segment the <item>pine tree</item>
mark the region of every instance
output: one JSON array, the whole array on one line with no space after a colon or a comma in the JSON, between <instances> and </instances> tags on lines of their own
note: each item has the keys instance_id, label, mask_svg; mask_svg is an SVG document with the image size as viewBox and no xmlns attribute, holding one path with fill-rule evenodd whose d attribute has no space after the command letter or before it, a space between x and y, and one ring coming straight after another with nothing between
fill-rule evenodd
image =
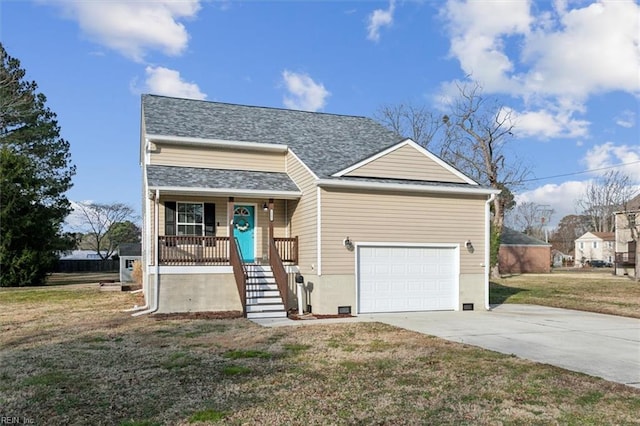
<instances>
[{"instance_id":1,"label":"pine tree","mask_svg":"<svg viewBox=\"0 0 640 426\"><path fill-rule=\"evenodd\" d=\"M71 248L71 240L62 233L62 223L70 211L70 204L64 193L73 186L71 180L76 168L71 164L69 143L60 137L60 132L55 113L45 106L46 100L44 95L36 92L38 84L24 80L26 71L21 69L19 60L10 57L0 42L0 287L42 285L48 273L54 265L59 251Z\"/></svg>"}]
</instances>

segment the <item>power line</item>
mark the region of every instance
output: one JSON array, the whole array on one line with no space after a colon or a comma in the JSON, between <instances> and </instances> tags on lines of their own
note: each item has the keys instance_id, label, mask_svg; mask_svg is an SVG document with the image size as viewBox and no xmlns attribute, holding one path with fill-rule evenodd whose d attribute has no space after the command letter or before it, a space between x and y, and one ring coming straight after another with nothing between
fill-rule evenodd
<instances>
[{"instance_id":1,"label":"power line","mask_svg":"<svg viewBox=\"0 0 640 426\"><path fill-rule=\"evenodd\" d=\"M569 173L550 176L537 178L525 179L521 181L522 183L526 182L530 182L543 180L556 178L563 177L571 176L588 173L604 170L627 166L640 163L640 160L627 163L623 163L615 165L592 169L581 171Z\"/></svg>"}]
</instances>

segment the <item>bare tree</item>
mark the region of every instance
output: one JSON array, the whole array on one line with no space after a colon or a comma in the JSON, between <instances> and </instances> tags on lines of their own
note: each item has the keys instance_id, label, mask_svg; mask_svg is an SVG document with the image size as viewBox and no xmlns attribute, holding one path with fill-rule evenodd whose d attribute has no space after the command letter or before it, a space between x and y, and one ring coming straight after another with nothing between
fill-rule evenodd
<instances>
[{"instance_id":1,"label":"bare tree","mask_svg":"<svg viewBox=\"0 0 640 426\"><path fill-rule=\"evenodd\" d=\"M507 215L509 223L516 229L536 238L543 240L548 241L548 232L547 227L554 212L548 205L542 205L532 202L524 202L516 205L510 214Z\"/></svg>"},{"instance_id":2,"label":"bare tree","mask_svg":"<svg viewBox=\"0 0 640 426\"><path fill-rule=\"evenodd\" d=\"M530 171L519 162L512 159L508 160L504 148L512 138L515 125L510 112L495 100L483 97L481 85L476 82L470 85L458 85L459 96L453 105L452 113L442 118L447 127L447 136L442 145L440 155L446 160L480 183L502 191L505 187L514 188L521 184ZM502 231L505 211L505 194L500 193L493 202L493 223L498 232Z\"/></svg>"},{"instance_id":3,"label":"bare tree","mask_svg":"<svg viewBox=\"0 0 640 426\"><path fill-rule=\"evenodd\" d=\"M386 127L400 135L411 138L412 140L425 148L429 146L438 132L443 126L443 122L440 115L434 113L423 106L419 106L409 103L403 103L396 105L384 105L375 113L374 118Z\"/></svg>"},{"instance_id":4,"label":"bare tree","mask_svg":"<svg viewBox=\"0 0 640 426\"><path fill-rule=\"evenodd\" d=\"M590 218L588 216L580 215L567 215L561 219L558 225L551 235L551 240L555 248L566 254L570 253L575 248L575 240L590 230L591 222Z\"/></svg>"},{"instance_id":5,"label":"bare tree","mask_svg":"<svg viewBox=\"0 0 640 426\"><path fill-rule=\"evenodd\" d=\"M121 203L102 204L100 203L77 203L76 209L82 218L82 231L86 233L89 245L103 260L108 258L114 253L117 248L117 242L115 238L110 238L111 233L115 232L115 224L127 221L135 217L133 208L125 204Z\"/></svg>"},{"instance_id":6,"label":"bare tree","mask_svg":"<svg viewBox=\"0 0 640 426\"><path fill-rule=\"evenodd\" d=\"M509 109L503 107L494 99L483 97L481 85L477 82L467 85L458 85L459 95L452 105L452 111L446 115L434 114L425 108L404 104L396 106L383 106L375 116L382 124L401 135L407 135L479 183L498 189L500 193L493 202L492 241L502 232L505 211L513 207L513 195L511 190L518 187L529 174L529 169L513 158L507 158L505 147L508 141L513 137L514 123ZM497 248L492 244L492 254L493 274L497 274Z\"/></svg>"},{"instance_id":7,"label":"bare tree","mask_svg":"<svg viewBox=\"0 0 640 426\"><path fill-rule=\"evenodd\" d=\"M599 178L589 183L582 197L577 203L578 209L591 218L592 231L599 232L613 232L614 228L614 212L621 210L626 203L630 200L633 192L629 177L618 171L614 170L610 170Z\"/></svg>"}]
</instances>

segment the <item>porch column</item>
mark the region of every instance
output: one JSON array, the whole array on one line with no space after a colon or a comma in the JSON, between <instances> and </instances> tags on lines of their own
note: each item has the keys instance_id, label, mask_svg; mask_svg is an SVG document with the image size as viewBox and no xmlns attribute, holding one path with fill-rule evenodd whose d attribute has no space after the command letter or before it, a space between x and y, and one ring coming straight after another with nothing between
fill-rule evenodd
<instances>
[{"instance_id":1,"label":"porch column","mask_svg":"<svg viewBox=\"0 0 640 426\"><path fill-rule=\"evenodd\" d=\"M228 199L227 212L227 219L228 235L230 243L229 247L233 247L231 240L233 240L234 230L233 222L234 206L234 197L229 197Z\"/></svg>"},{"instance_id":2,"label":"porch column","mask_svg":"<svg viewBox=\"0 0 640 426\"><path fill-rule=\"evenodd\" d=\"M269 199L269 226L268 230L269 238L270 242L274 237L273 225L274 219L274 201L271 197L271 199Z\"/></svg>"}]
</instances>

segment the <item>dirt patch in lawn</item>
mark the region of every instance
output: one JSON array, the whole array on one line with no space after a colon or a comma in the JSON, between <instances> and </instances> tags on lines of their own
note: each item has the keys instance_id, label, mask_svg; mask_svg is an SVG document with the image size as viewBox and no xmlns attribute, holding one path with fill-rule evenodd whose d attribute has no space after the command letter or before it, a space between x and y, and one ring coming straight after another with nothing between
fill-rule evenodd
<instances>
[{"instance_id":1,"label":"dirt patch in lawn","mask_svg":"<svg viewBox=\"0 0 640 426\"><path fill-rule=\"evenodd\" d=\"M522 303L588 311L593 312L640 318L640 284L626 277L619 277L607 272L585 271L587 272L556 272L549 274L526 274L508 277L492 281L490 285L490 303L494 304L507 303Z\"/></svg>"},{"instance_id":2,"label":"dirt patch in lawn","mask_svg":"<svg viewBox=\"0 0 640 426\"><path fill-rule=\"evenodd\" d=\"M175 313L155 314L150 317L156 320L161 320L176 319L183 320L206 319L229 319L242 318L243 316L242 311L224 311L222 312L201 312L179 313Z\"/></svg>"}]
</instances>

